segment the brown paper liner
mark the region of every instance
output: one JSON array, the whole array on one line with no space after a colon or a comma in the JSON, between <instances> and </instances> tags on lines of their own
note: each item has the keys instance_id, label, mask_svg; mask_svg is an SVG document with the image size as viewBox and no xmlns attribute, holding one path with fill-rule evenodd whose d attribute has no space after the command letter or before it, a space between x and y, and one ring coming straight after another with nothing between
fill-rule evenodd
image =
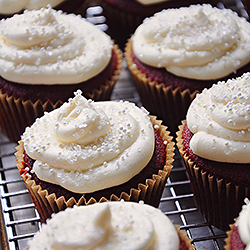
<instances>
[{"instance_id":1,"label":"brown paper liner","mask_svg":"<svg viewBox=\"0 0 250 250\"><path fill-rule=\"evenodd\" d=\"M163 169L158 171L158 173L153 175L151 179L147 179L144 183L138 183L138 189L132 188L129 194L124 192L121 193L120 197L113 195L109 196L109 200L113 201L117 201L123 199L126 201L131 201L138 202L142 200L147 204L158 207L167 179L171 171L173 162L174 152L174 142L172 142L172 138L169 134L166 127L162 125L160 120L156 120L156 116L150 116L152 124L160 128L156 128L163 140L167 142L166 149L166 161L165 165ZM41 222L45 223L47 218L50 218L52 213L56 213L60 211L64 210L68 207L72 207L75 205L87 205L98 202L103 202L108 200L104 197L97 201L94 197L87 200L82 196L77 202L74 197L67 200L62 196L57 198L55 194L48 194L47 190L42 190L41 185L36 185L35 181L31 179L31 177L23 172L23 152L24 150L22 141L19 141L19 144L16 149L17 167L19 170L23 180L29 192L33 202L40 216Z\"/></svg>"},{"instance_id":2,"label":"brown paper liner","mask_svg":"<svg viewBox=\"0 0 250 250\"><path fill-rule=\"evenodd\" d=\"M132 46L132 42L130 38L125 49L125 58L127 62L128 67L131 74L142 103L145 108L158 117L163 120L163 123L168 126L169 131L170 131L174 137L177 130L178 130L178 126L185 117L189 106L194 98L198 91L191 93L189 89L182 91L178 88L174 89L170 86L166 86L162 83L160 84L156 82L152 81L143 73L136 67L131 56Z\"/></svg>"},{"instance_id":3,"label":"brown paper liner","mask_svg":"<svg viewBox=\"0 0 250 250\"><path fill-rule=\"evenodd\" d=\"M3 94L0 89L0 128L5 136L11 141L17 142L26 127L34 123L35 119L42 116L46 110L48 112L56 108L60 107L63 103L60 99L54 104L49 100L44 103L40 100L38 100L34 103L30 100L23 101L21 98L17 98ZM106 81L99 89L95 89L90 93L83 93L86 98L96 100L109 100L116 82L118 80L122 67L122 54L117 45L114 45L114 49L117 55L117 67L111 79Z\"/></svg>"},{"instance_id":4,"label":"brown paper liner","mask_svg":"<svg viewBox=\"0 0 250 250\"><path fill-rule=\"evenodd\" d=\"M198 208L207 221L218 228L225 231L229 230L229 225L233 223L235 218L237 217L242 208L244 201L245 197L250 197L250 192L249 187L245 187L240 185L237 185L231 182L226 182L224 179L214 176L207 172L203 170L198 166L190 159L186 153L183 148L182 130L186 121L182 121L182 125L179 126L179 130L177 133L176 144L179 150L181 156L185 164L189 177L192 189Z\"/></svg>"},{"instance_id":5,"label":"brown paper liner","mask_svg":"<svg viewBox=\"0 0 250 250\"><path fill-rule=\"evenodd\" d=\"M179 236L184 242L188 249L189 250L193 250L196 248L194 247L196 246L192 245L192 241L191 239L187 237L187 233L184 231L180 230L180 226L178 225L174 225Z\"/></svg>"}]
</instances>

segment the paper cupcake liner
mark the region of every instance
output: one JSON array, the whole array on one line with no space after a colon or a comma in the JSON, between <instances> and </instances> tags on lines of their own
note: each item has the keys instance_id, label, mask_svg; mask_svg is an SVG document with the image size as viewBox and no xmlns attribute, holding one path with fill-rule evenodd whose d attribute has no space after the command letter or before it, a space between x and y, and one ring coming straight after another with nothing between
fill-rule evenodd
<instances>
[{"instance_id":1,"label":"paper cupcake liner","mask_svg":"<svg viewBox=\"0 0 250 250\"><path fill-rule=\"evenodd\" d=\"M122 199L126 201L131 201L138 202L142 200L147 204L149 204L155 207L158 207L167 179L171 171L173 162L174 152L174 143L165 126L161 125L161 121L157 120L155 116L150 116L152 124L153 124L159 133L163 140L167 142L166 151L166 163L163 169L158 171L158 173L153 175L151 179L147 179L144 183L138 183L138 188L131 188L130 193L121 192L120 198L114 195L109 196L109 200L113 201L117 201ZM52 213L56 213L63 210L68 207L72 207L75 205L87 205L98 202L103 202L108 200L104 197L99 200L97 200L93 197L88 200L82 197L77 201L73 197L67 200L66 200L64 196L58 197L54 194L48 194L47 190L43 190L40 185L37 185L35 181L31 179L31 176L27 174L23 166L23 145L22 141L19 141L19 144L16 149L17 167L28 190L40 217L43 224L47 218L50 218Z\"/></svg>"},{"instance_id":2,"label":"paper cupcake liner","mask_svg":"<svg viewBox=\"0 0 250 250\"><path fill-rule=\"evenodd\" d=\"M226 182L224 179L214 176L203 170L192 161L188 156L183 148L182 130L186 121L182 121L182 125L179 126L179 130L177 133L176 144L179 150L181 156L185 164L189 177L191 185L192 190L199 210L208 222L220 229L226 231L229 229L229 225L233 223L235 218L236 218L241 210L244 203L244 197L250 197L250 188L235 184L231 182Z\"/></svg>"},{"instance_id":3,"label":"paper cupcake liner","mask_svg":"<svg viewBox=\"0 0 250 250\"><path fill-rule=\"evenodd\" d=\"M59 107L64 103L59 100L54 104L49 100L44 103L40 100L38 100L34 103L30 100L23 101L21 98L17 98L3 94L0 89L0 128L5 136L11 141L17 142L20 138L20 136L24 131L26 127L34 123L35 119L42 116L46 110L48 112ZM117 67L111 79L106 81L99 89L95 89L90 93L83 93L87 99L92 99L97 101L102 100L110 100L111 95L114 88L115 84L119 77L122 67L122 54L117 45L115 45L114 48L116 52L117 56Z\"/></svg>"},{"instance_id":4,"label":"paper cupcake liner","mask_svg":"<svg viewBox=\"0 0 250 250\"><path fill-rule=\"evenodd\" d=\"M143 73L137 68L133 61L131 57L132 46L132 42L133 41L129 40L125 49L125 56L129 70L143 105L150 113L157 115L158 118L163 120L164 125L167 125L170 132L171 132L174 137L177 130L178 130L178 126L185 117L189 106L194 98L198 91L191 93L189 89L182 91L178 88L174 89L170 86L166 86L162 83L160 84L156 82L152 81Z\"/></svg>"}]
</instances>

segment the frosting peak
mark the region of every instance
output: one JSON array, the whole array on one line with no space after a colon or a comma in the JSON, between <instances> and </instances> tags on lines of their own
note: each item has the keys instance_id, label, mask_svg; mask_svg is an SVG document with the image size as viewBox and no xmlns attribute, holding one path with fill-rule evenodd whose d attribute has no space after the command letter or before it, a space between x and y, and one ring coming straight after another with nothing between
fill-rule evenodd
<instances>
[{"instance_id":1,"label":"frosting peak","mask_svg":"<svg viewBox=\"0 0 250 250\"><path fill-rule=\"evenodd\" d=\"M207 159L224 162L241 163L250 163L250 157L249 153L250 147L250 73L245 73L242 77L215 84L209 89L205 89L201 94L198 94L189 107L187 114L187 124L191 132L194 134L190 142L190 147L194 152L196 154Z\"/></svg>"},{"instance_id":2,"label":"frosting peak","mask_svg":"<svg viewBox=\"0 0 250 250\"><path fill-rule=\"evenodd\" d=\"M205 80L208 79L219 79L233 72L250 61L250 24L245 20L230 10L223 10L205 4L203 5L192 5L189 7L184 7L177 9L170 9L164 10L147 19L137 28L133 37L133 50L137 58L144 63L154 67L163 68L176 75L188 78Z\"/></svg>"},{"instance_id":3,"label":"frosting peak","mask_svg":"<svg viewBox=\"0 0 250 250\"><path fill-rule=\"evenodd\" d=\"M74 99L70 99L68 103L64 103L60 109L60 112L58 112L57 121L54 128L54 131L56 139L65 143L73 143L88 144L93 142L102 136L105 137L109 130L110 124L109 119L106 114L103 110L93 105L79 94Z\"/></svg>"},{"instance_id":4,"label":"frosting peak","mask_svg":"<svg viewBox=\"0 0 250 250\"><path fill-rule=\"evenodd\" d=\"M81 91L77 91L74 98L67 103L38 119L31 127L27 127L22 137L26 153L35 161L33 169L39 178L46 181L60 185L74 192L81 193L89 193L98 190L121 184L129 180L146 166L153 154L154 148L154 130L148 114L134 104L127 102L115 102L111 101L101 102L94 102L86 99L81 95Z\"/></svg>"}]
</instances>

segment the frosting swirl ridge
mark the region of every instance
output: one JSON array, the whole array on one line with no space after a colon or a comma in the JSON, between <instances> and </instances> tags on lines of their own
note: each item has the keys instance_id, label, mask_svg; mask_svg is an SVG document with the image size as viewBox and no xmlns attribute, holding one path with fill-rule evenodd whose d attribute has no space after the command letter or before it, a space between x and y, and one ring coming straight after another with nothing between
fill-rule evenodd
<instances>
[{"instance_id":1,"label":"frosting swirl ridge","mask_svg":"<svg viewBox=\"0 0 250 250\"><path fill-rule=\"evenodd\" d=\"M55 11L49 7L31 11L25 11L24 14L16 15L11 18L5 20L1 20L0 25L0 75L7 80L25 84L72 84L85 81L93 77L99 73L106 67L109 62L111 57L112 43L111 39L102 31L79 16L65 14L60 11Z\"/></svg>"},{"instance_id":2,"label":"frosting swirl ridge","mask_svg":"<svg viewBox=\"0 0 250 250\"><path fill-rule=\"evenodd\" d=\"M189 107L187 114L187 124L190 131L194 134L190 142L190 147L193 151L196 154L207 159L223 162L240 163L250 163L250 157L249 155L250 145L250 73L245 73L242 77L215 84L209 89L205 89L201 94L198 94Z\"/></svg>"},{"instance_id":3,"label":"frosting swirl ridge","mask_svg":"<svg viewBox=\"0 0 250 250\"><path fill-rule=\"evenodd\" d=\"M143 24L138 27L133 37L133 50L137 58L144 63L155 67L164 68L168 71L176 75L188 78L205 80L208 79L216 79L221 78L231 73L246 64L250 61L250 53L246 53L246 51L250 52L250 48L249 44L250 38L249 34L250 28L250 24L235 13L230 10L223 10L205 4L203 5L192 5L189 7L184 7L177 9L168 9L161 12L157 13L152 17L144 20Z\"/></svg>"},{"instance_id":4,"label":"frosting swirl ridge","mask_svg":"<svg viewBox=\"0 0 250 250\"><path fill-rule=\"evenodd\" d=\"M237 218L236 224L238 225L239 233L240 237L242 241L246 246L245 250L249 250L250 248L250 203L248 199L246 197L245 200L246 205L243 205L242 210L239 215L238 220Z\"/></svg>"},{"instance_id":5,"label":"frosting swirl ridge","mask_svg":"<svg viewBox=\"0 0 250 250\"><path fill-rule=\"evenodd\" d=\"M35 160L33 169L39 178L45 181L58 184L71 191L81 193L87 193L124 183L140 172L147 164L151 158L154 150L154 132L148 113L137 107L133 103L125 102L94 102L86 99L81 95L81 91L77 91L74 98L57 109L45 114L42 118L37 119L34 124L26 129L22 137L26 153Z\"/></svg>"}]
</instances>

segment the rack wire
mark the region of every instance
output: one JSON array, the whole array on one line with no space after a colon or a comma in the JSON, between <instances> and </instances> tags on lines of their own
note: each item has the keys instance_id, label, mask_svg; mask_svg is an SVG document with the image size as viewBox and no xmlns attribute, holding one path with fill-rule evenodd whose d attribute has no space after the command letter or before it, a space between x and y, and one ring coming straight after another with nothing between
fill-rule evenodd
<instances>
[{"instance_id":1,"label":"rack wire","mask_svg":"<svg viewBox=\"0 0 250 250\"><path fill-rule=\"evenodd\" d=\"M28 242L42 226L38 214L16 167L15 148L17 143L12 143L0 133L0 239L2 244L0 244L0 250L23 250L27 248ZM174 166L163 193L159 207L174 223L180 225L182 230L186 231L188 236L192 239L194 244L198 250L203 250L207 249L214 250L218 250L223 249L226 233L209 224L203 217L197 209L186 170L182 160L176 149L175 156ZM124 68L113 92L111 99L132 101L141 107L140 98L133 84L125 64ZM240 16L248 17L240 0L225 0L219 3L219 7L223 7L230 8L238 12ZM90 8L89 13L89 21L93 20L95 13L101 13L101 9L98 7L94 11ZM98 20L94 19L95 24L100 23L100 28L104 30L107 28L102 24L103 20L101 16Z\"/></svg>"}]
</instances>

